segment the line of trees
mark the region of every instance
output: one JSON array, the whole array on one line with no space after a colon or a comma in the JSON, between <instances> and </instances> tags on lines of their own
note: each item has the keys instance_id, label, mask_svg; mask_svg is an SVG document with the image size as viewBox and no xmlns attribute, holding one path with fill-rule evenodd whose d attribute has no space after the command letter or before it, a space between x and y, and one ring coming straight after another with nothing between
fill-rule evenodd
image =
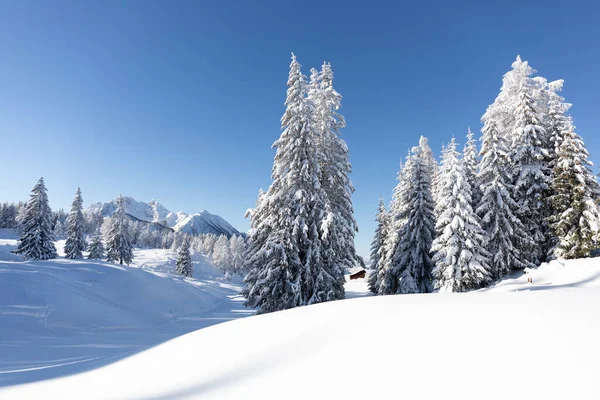
<instances>
[{"instance_id":1,"label":"line of trees","mask_svg":"<svg viewBox=\"0 0 600 400\"><path fill-rule=\"evenodd\" d=\"M238 234L231 237L208 234L192 236L163 227L133 219L126 214L122 195L117 200L117 209L109 218L94 214L84 215L82 192L78 187L69 215L62 210L53 213L50 207L44 181L41 177L32 191L30 200L26 203L5 203L0 206L0 228L17 229L20 234L19 245L15 252L22 255L24 259L45 260L57 257L55 244L56 239L66 238L64 249L66 259L84 259L84 252L89 251L88 259L105 260L122 264L130 264L133 260L133 246L144 248L169 248L180 253L176 272L190 277L193 273L193 266L191 262L191 250L202 253L224 272L227 278L244 273L244 256L246 245L244 237ZM91 236L89 245L86 236Z\"/></svg>"},{"instance_id":2,"label":"line of trees","mask_svg":"<svg viewBox=\"0 0 600 400\"><path fill-rule=\"evenodd\" d=\"M543 77L533 75L535 71L518 56L510 71L504 75L501 91L482 117L481 149L478 153L473 133L469 129L466 144L461 155L454 139L443 149L441 165L437 164L425 137L411 150L398 175L398 180L389 209L381 201L376 218L377 227L371 248L371 265L375 271L369 275L369 288L375 294L420 293L438 291L466 291L480 288L512 271L536 266L554 258L587 258L600 242L600 188L591 168L592 164L582 139L575 131L572 118L568 113L571 106L558 94L564 85L562 80L549 82Z\"/></svg>"},{"instance_id":3,"label":"line of trees","mask_svg":"<svg viewBox=\"0 0 600 400\"><path fill-rule=\"evenodd\" d=\"M33 189L29 201L21 208L22 212L18 213L14 223L11 221L10 225L17 225L20 235L18 246L14 253L21 254L24 259L43 260L53 259L57 257L57 251L54 243L56 239L53 227L52 214L47 195L44 179L40 178ZM123 198L119 197L117 210L113 216L109 218L106 224L106 232L104 236L106 240L106 260L110 262L118 262L122 264L130 264L133 258L133 247L127 219L124 212ZM84 230L85 224L83 213L83 199L79 187L66 222L66 229L67 239L65 245L65 257L69 259L83 259L83 253L88 248ZM99 228L92 242L93 247L88 257L92 259L104 258L104 246L102 242Z\"/></svg>"}]
</instances>

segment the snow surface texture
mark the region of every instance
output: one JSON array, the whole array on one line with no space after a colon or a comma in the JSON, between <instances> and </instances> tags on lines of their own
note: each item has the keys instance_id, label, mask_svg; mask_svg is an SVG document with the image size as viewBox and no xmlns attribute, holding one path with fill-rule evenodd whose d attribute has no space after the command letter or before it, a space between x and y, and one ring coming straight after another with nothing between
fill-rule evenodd
<instances>
[{"instance_id":1,"label":"snow surface texture","mask_svg":"<svg viewBox=\"0 0 600 400\"><path fill-rule=\"evenodd\" d=\"M88 370L105 365L183 334L221 322L254 313L243 306L243 300L238 294L241 289L240 280L224 281L222 272L203 259L201 255L194 255L194 279L185 279L171 274L175 267L176 253L164 249L136 250L134 262L130 268L96 260L69 260L61 258L50 261L21 261L20 257L11 253L16 247L16 236L13 230L0 229L0 386L36 381ZM59 255L63 256L64 240L57 243Z\"/></svg>"},{"instance_id":2,"label":"snow surface texture","mask_svg":"<svg viewBox=\"0 0 600 400\"><path fill-rule=\"evenodd\" d=\"M124 197L126 213L136 219L147 222L153 222L163 224L179 232L195 235L206 233L218 235L224 234L229 237L240 234L237 230L221 217L217 215L212 214L205 210L190 215L182 212L173 213L155 200L150 201L149 203L139 202L130 197ZM116 211L116 199L106 203L97 202L90 205L85 211L86 214L100 214L105 217L110 216Z\"/></svg>"},{"instance_id":3,"label":"snow surface texture","mask_svg":"<svg viewBox=\"0 0 600 400\"><path fill-rule=\"evenodd\" d=\"M235 320L214 326L208 325L248 314L225 283L208 279L214 272L205 264L196 270L198 280L184 280L166 274L174 263L175 254L162 249L135 253L142 268L123 268L104 263L75 262L60 259L43 263L15 262L18 258L5 250L14 247L14 240L0 240L0 285L9 282L0 292L1 383L7 385L57 376L58 378L0 389L0 398L19 399L44 398L79 399L232 399L387 398L402 394L411 399L429 398L494 399L519 398L546 399L598 399L600 314L596 310L600 297L600 259L555 261L523 274L513 274L490 288L470 293L369 296L365 280L347 281L347 297L361 297ZM13 372L44 366L80 362L62 367L24 372ZM202 326L209 327L166 341L180 334ZM14 287L24 287L20 297L9 291ZM176 309L176 317L167 312ZM169 259L166 268L161 260Z\"/></svg>"}]
</instances>

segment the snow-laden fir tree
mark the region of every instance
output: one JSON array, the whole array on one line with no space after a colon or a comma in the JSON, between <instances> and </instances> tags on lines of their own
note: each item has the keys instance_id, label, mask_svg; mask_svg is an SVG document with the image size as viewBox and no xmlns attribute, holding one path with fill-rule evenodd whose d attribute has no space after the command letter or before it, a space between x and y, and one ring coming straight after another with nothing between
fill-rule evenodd
<instances>
[{"instance_id":1,"label":"snow-laden fir tree","mask_svg":"<svg viewBox=\"0 0 600 400\"><path fill-rule=\"evenodd\" d=\"M523 268L533 266L522 253L520 249L526 248L531 245L532 240L519 219L515 214L519 206L513 198L514 190L508 156L508 141L498 130L497 124L493 118L488 118L483 127L482 146L480 152L481 161L477 177L482 196L479 206L476 210L482 221L482 227L486 233L487 244L486 249L490 254L490 262L493 278L498 278L508 273L515 268Z\"/></svg>"},{"instance_id":2,"label":"snow-laden fir tree","mask_svg":"<svg viewBox=\"0 0 600 400\"><path fill-rule=\"evenodd\" d=\"M382 197L380 199L379 207L376 217L377 226L370 250L370 267L371 271L368 278L368 287L371 292L375 294L379 293L379 288L380 284L379 279L379 274L385 263L385 241L388 235L389 223L389 217Z\"/></svg>"},{"instance_id":3,"label":"snow-laden fir tree","mask_svg":"<svg viewBox=\"0 0 600 400\"><path fill-rule=\"evenodd\" d=\"M384 243L383 256L380 262L377 280L378 294L382 295L387 294L391 294L391 289L387 288L388 282L385 278L390 267L391 261L399 240L401 230L406 222L406 214L405 210L408 205L408 187L405 183L404 170L404 165L401 161L399 170L397 174L397 184L393 191L392 198L388 213L388 226ZM411 154L409 150L406 160L410 158ZM395 283L390 281L389 283L395 285Z\"/></svg>"},{"instance_id":4,"label":"snow-laden fir tree","mask_svg":"<svg viewBox=\"0 0 600 400\"><path fill-rule=\"evenodd\" d=\"M177 273L186 277L191 277L193 274L193 266L191 258L190 245L190 239L187 237L183 238L181 246L179 250L177 259L176 264L176 273Z\"/></svg>"},{"instance_id":5,"label":"snow-laden fir tree","mask_svg":"<svg viewBox=\"0 0 600 400\"><path fill-rule=\"evenodd\" d=\"M205 238L203 242L202 251L207 257L212 257L213 250L217 240L217 236L212 234L208 234Z\"/></svg>"},{"instance_id":6,"label":"snow-laden fir tree","mask_svg":"<svg viewBox=\"0 0 600 400\"><path fill-rule=\"evenodd\" d=\"M485 249L485 233L481 228L479 218L473 210L471 204L471 189L466 166L456 149L454 137L444 152L443 157L440 177L440 201L439 205L440 213L436 223L437 236L432 245L433 261L436 265L433 270L434 290L442 292L462 292L480 288L486 285L491 278L488 260L489 255Z\"/></svg>"},{"instance_id":7,"label":"snow-laden fir tree","mask_svg":"<svg viewBox=\"0 0 600 400\"><path fill-rule=\"evenodd\" d=\"M434 171L424 147L419 146L412 149L412 155L408 159L403 171L403 185L407 186L403 190L406 194L406 206L399 217L406 220L399 234L398 243L390 261L390 267L386 270L383 284L386 294L424 293L432 291L432 275L433 263L431 259L430 252L434 234L435 219L434 214L434 204L431 191L431 182Z\"/></svg>"},{"instance_id":8,"label":"snow-laden fir tree","mask_svg":"<svg viewBox=\"0 0 600 400\"><path fill-rule=\"evenodd\" d=\"M245 278L246 288L241 292L247 300L245 305L257 309L257 313L265 313L338 298L337 288L341 278L323 265L321 236L319 229L324 216L326 194L321 186L318 150L315 140L314 113L312 102L308 101L306 80L294 55L292 55L288 84L286 104L287 109L281 120L284 131L274 145L277 149L272 172L273 182L251 215L252 227L248 241L248 266L250 271Z\"/></svg>"},{"instance_id":9,"label":"snow-laden fir tree","mask_svg":"<svg viewBox=\"0 0 600 400\"><path fill-rule=\"evenodd\" d=\"M80 189L78 187L76 194L76 196L72 204L71 211L67 220L67 238L64 249L66 258L73 259L79 259L83 258L83 253L86 249L87 243L84 236L83 198L82 198Z\"/></svg>"},{"instance_id":10,"label":"snow-laden fir tree","mask_svg":"<svg viewBox=\"0 0 600 400\"><path fill-rule=\"evenodd\" d=\"M347 145L340 135L340 130L346 126L345 118L339 113L342 96L333 88L333 72L330 63L324 63L318 76L313 68L311 72L311 80L308 97L314 108L314 126L315 142L317 146L320 171L320 183L326 195L325 200L325 219L321 227L323 246L323 261L326 272L336 278L333 295L337 299L344 298L345 271L357 265L358 260L354 245L354 237L357 229L352 202L352 195L354 188L349 178L351 170Z\"/></svg>"},{"instance_id":11,"label":"snow-laden fir tree","mask_svg":"<svg viewBox=\"0 0 600 400\"><path fill-rule=\"evenodd\" d=\"M548 166L548 151L542 146L546 135L545 129L539 123L533 97L533 87L529 84L530 79L524 78L521 83L521 87L518 96L518 102L514 112L515 119L510 156L514 186L514 200L518 203L517 215L521 221L532 240L531 245L521 249L522 255L535 265L538 265L545 261L549 239L549 229L547 221L549 208L549 204L547 200L550 180L550 172Z\"/></svg>"},{"instance_id":12,"label":"snow-laden fir tree","mask_svg":"<svg viewBox=\"0 0 600 400\"><path fill-rule=\"evenodd\" d=\"M57 219L54 223L53 233L56 240L60 240L65 238L65 227L61 220Z\"/></svg>"},{"instance_id":13,"label":"snow-laden fir tree","mask_svg":"<svg viewBox=\"0 0 600 400\"><path fill-rule=\"evenodd\" d=\"M423 157L428 168L431 172L431 191L434 202L434 205L437 201L439 175L439 165L435 157L434 153L429 145L429 141L427 137L421 136L419 142L419 147L422 149Z\"/></svg>"},{"instance_id":14,"label":"snow-laden fir tree","mask_svg":"<svg viewBox=\"0 0 600 400\"><path fill-rule=\"evenodd\" d=\"M215 265L219 267L224 271L229 271L231 267L232 259L230 249L229 240L226 235L221 235L217 240L214 246L212 258Z\"/></svg>"},{"instance_id":15,"label":"snow-laden fir tree","mask_svg":"<svg viewBox=\"0 0 600 400\"><path fill-rule=\"evenodd\" d=\"M561 123L558 133L561 137L561 143L556 152L556 162L554 168L554 179L552 183L553 195L551 200L555 214L551 218L553 230L558 240L554 253L556 257L568 259L588 257L593 249L597 248L599 242L600 224L600 213L597 201L600 195L598 183L591 169L592 164L588 159L589 154L581 137L577 134L570 118L566 118Z\"/></svg>"},{"instance_id":16,"label":"snow-laden fir tree","mask_svg":"<svg viewBox=\"0 0 600 400\"><path fill-rule=\"evenodd\" d=\"M100 227L99 226L91 239L91 242L88 249L89 250L88 259L96 259L101 260L105 258L105 250L104 245L102 240L102 236Z\"/></svg>"},{"instance_id":17,"label":"snow-laden fir tree","mask_svg":"<svg viewBox=\"0 0 600 400\"><path fill-rule=\"evenodd\" d=\"M106 242L107 257L107 261L112 262L119 262L119 264L125 264L129 265L133 259L133 247L131 241L131 234L129 229L129 225L125 211L124 198L120 195L116 202L117 208L110 219Z\"/></svg>"},{"instance_id":18,"label":"snow-laden fir tree","mask_svg":"<svg viewBox=\"0 0 600 400\"><path fill-rule=\"evenodd\" d=\"M467 136L467 141L463 150L463 158L467 180L471 188L471 205L474 211L479 204L481 194L477 182L477 173L479 162L478 157L477 144L473 133L469 126Z\"/></svg>"},{"instance_id":19,"label":"snow-laden fir tree","mask_svg":"<svg viewBox=\"0 0 600 400\"><path fill-rule=\"evenodd\" d=\"M482 117L482 122L485 124L489 119L493 119L497 129L500 135L505 137L510 143L512 140L512 133L514 132L515 116L514 112L518 102L518 94L522 81L530 76L536 71L530 67L527 61L522 61L519 55L516 59L512 64L512 69L503 76L502 85L500 92L493 103L489 105L485 113Z\"/></svg>"},{"instance_id":20,"label":"snow-laden fir tree","mask_svg":"<svg viewBox=\"0 0 600 400\"><path fill-rule=\"evenodd\" d=\"M563 139L563 132L568 131L571 126L571 119L567 114L572 105L566 102L564 98L558 94L562 89L564 81L559 80L558 81L550 82L546 90L547 106L547 112L545 122L545 127L549 143L546 150L549 152L548 162L549 168L553 169L556 166L558 150L562 143Z\"/></svg>"},{"instance_id":21,"label":"snow-laden fir tree","mask_svg":"<svg viewBox=\"0 0 600 400\"><path fill-rule=\"evenodd\" d=\"M32 193L29 200L24 208L24 212L20 224L20 238L18 247L13 253L22 254L24 259L45 260L56 258L57 254L54 242L55 238L52 228L52 212L48 201L47 192L43 178L40 178L32 190Z\"/></svg>"},{"instance_id":22,"label":"snow-laden fir tree","mask_svg":"<svg viewBox=\"0 0 600 400\"><path fill-rule=\"evenodd\" d=\"M24 224L23 224L26 218L27 214L27 204L25 204L25 205L19 208L17 212L16 221L17 225L17 229L19 233L22 233L24 228Z\"/></svg>"},{"instance_id":23,"label":"snow-laden fir tree","mask_svg":"<svg viewBox=\"0 0 600 400\"><path fill-rule=\"evenodd\" d=\"M230 240L230 249L232 258L232 262L231 262L234 273L241 273L243 269L245 250L246 252L246 244L244 238L240 235L234 235Z\"/></svg>"}]
</instances>

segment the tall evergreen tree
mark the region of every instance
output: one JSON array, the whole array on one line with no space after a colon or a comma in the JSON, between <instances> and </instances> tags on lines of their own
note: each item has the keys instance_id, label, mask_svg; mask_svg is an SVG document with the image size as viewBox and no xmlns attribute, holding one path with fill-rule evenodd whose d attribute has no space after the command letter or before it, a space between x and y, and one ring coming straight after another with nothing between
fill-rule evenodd
<instances>
[{"instance_id":1,"label":"tall evergreen tree","mask_svg":"<svg viewBox=\"0 0 600 400\"><path fill-rule=\"evenodd\" d=\"M485 113L482 117L482 122L485 124L489 119L493 119L499 134L509 141L509 145L512 140L515 124L515 111L518 101L518 94L522 81L532 75L536 71L530 67L527 61L522 61L519 55L512 64L512 69L503 76L502 85L500 92L493 103L487 109Z\"/></svg>"},{"instance_id":2,"label":"tall evergreen tree","mask_svg":"<svg viewBox=\"0 0 600 400\"><path fill-rule=\"evenodd\" d=\"M320 183L325 193L325 219L321 226L323 246L323 263L327 273L335 278L333 290L333 296L337 299L344 299L344 272L358 264L358 259L354 245L354 237L357 229L352 202L352 195L354 188L349 178L351 167L347 145L340 136L340 132L346 125L344 117L339 113L342 96L333 88L333 72L330 63L323 63L320 73L316 74L316 70L312 69L310 89L307 96L314 108L314 124L315 142L317 146L320 171Z\"/></svg>"},{"instance_id":3,"label":"tall evergreen tree","mask_svg":"<svg viewBox=\"0 0 600 400\"><path fill-rule=\"evenodd\" d=\"M187 237L183 239L182 244L179 250L178 257L176 263L176 273L177 273L186 277L191 277L193 274L193 266L191 258L190 247L190 239Z\"/></svg>"},{"instance_id":4,"label":"tall evergreen tree","mask_svg":"<svg viewBox=\"0 0 600 400\"><path fill-rule=\"evenodd\" d=\"M393 289L388 288L388 284L395 286L395 282L391 280L387 281L386 277L390 268L392 259L399 241L401 231L406 221L406 209L408 206L408 192L409 188L406 184L405 169L402 161L396 178L398 182L393 191L392 199L388 214L388 228L384 239L383 254L380 262L377 280L378 290L379 295L391 294ZM409 150L407 161L411 155Z\"/></svg>"},{"instance_id":5,"label":"tall evergreen tree","mask_svg":"<svg viewBox=\"0 0 600 400\"><path fill-rule=\"evenodd\" d=\"M554 211L552 218L552 228L558 239L558 243L554 250L555 256L566 259L588 257L590 253L599 243L600 225L600 210L596 200L600 197L600 192L596 178L591 170L592 163L588 159L589 154L581 137L577 134L570 118L561 121L559 130L557 134L561 136L561 143L556 152L556 162L554 168L554 178L552 186L554 194L551 199Z\"/></svg>"},{"instance_id":6,"label":"tall evergreen tree","mask_svg":"<svg viewBox=\"0 0 600 400\"><path fill-rule=\"evenodd\" d=\"M273 146L277 148L272 175L273 181L266 194L260 198L257 207L251 214L253 228L248 239L248 267L250 271L244 279L246 286L242 293L247 300L246 305L257 309L257 313L266 313L337 298L334 289L339 279L322 266L322 243L319 229L322 221L326 195L320 183L320 171L317 145L315 141L313 104L307 98L306 80L294 55L292 55L287 92L286 111L282 118L283 133Z\"/></svg>"},{"instance_id":7,"label":"tall evergreen tree","mask_svg":"<svg viewBox=\"0 0 600 400\"><path fill-rule=\"evenodd\" d=\"M119 262L119 264L125 264L129 265L133 259L133 247L131 241L131 235L127 218L125 211L124 198L120 195L116 202L117 208L110 219L110 225L107 234L107 261L112 262Z\"/></svg>"},{"instance_id":8,"label":"tall evergreen tree","mask_svg":"<svg viewBox=\"0 0 600 400\"><path fill-rule=\"evenodd\" d=\"M562 90L563 84L563 80L559 80L550 83L546 91L548 100L547 109L547 115L545 127L549 143L548 147L549 157L549 166L552 170L556 166L557 160L557 154L563 140L563 132L568 131L571 127L572 123L570 118L567 114L572 105L570 103L566 103L564 98L557 93Z\"/></svg>"},{"instance_id":9,"label":"tall evergreen tree","mask_svg":"<svg viewBox=\"0 0 600 400\"><path fill-rule=\"evenodd\" d=\"M213 262L223 270L230 270L232 262L232 258L230 248L230 244L229 240L226 235L221 235L216 242L214 247L213 254Z\"/></svg>"},{"instance_id":10,"label":"tall evergreen tree","mask_svg":"<svg viewBox=\"0 0 600 400\"><path fill-rule=\"evenodd\" d=\"M538 265L545 260L547 252L546 247L549 240L549 229L547 221L549 207L547 201L550 178L550 172L548 168L548 152L543 146L543 141L546 133L538 120L533 98L533 87L529 84L529 79L525 78L521 81L521 86L518 96L519 100L514 112L515 119L510 156L514 186L514 198L518 205L517 214L532 240L529 246L522 249L522 254L533 264Z\"/></svg>"},{"instance_id":11,"label":"tall evergreen tree","mask_svg":"<svg viewBox=\"0 0 600 400\"><path fill-rule=\"evenodd\" d=\"M101 231L99 226L92 237L91 242L89 246L89 250L88 259L96 259L101 260L105 258L105 249L102 240L102 236Z\"/></svg>"},{"instance_id":12,"label":"tall evergreen tree","mask_svg":"<svg viewBox=\"0 0 600 400\"><path fill-rule=\"evenodd\" d=\"M479 204L481 193L477 183L477 172L479 163L478 156L477 145L474 135L469 126L467 136L467 141L463 150L463 159L465 167L466 178L471 188L472 199L471 204L472 208L475 210Z\"/></svg>"},{"instance_id":13,"label":"tall evergreen tree","mask_svg":"<svg viewBox=\"0 0 600 400\"><path fill-rule=\"evenodd\" d=\"M243 269L244 260L244 256L246 248L246 244L244 238L240 235L234 235L230 240L230 249L232 258L232 262L233 272L237 273L241 273Z\"/></svg>"},{"instance_id":14,"label":"tall evergreen tree","mask_svg":"<svg viewBox=\"0 0 600 400\"><path fill-rule=\"evenodd\" d=\"M461 292L481 288L490 280L490 267L488 263L488 254L485 249L484 232L480 225L479 219L473 210L471 204L471 189L467 170L456 149L454 137L445 151L442 162L440 185L440 213L436 223L437 236L432 245L433 260L435 264L433 271L434 289L443 292Z\"/></svg>"},{"instance_id":15,"label":"tall evergreen tree","mask_svg":"<svg viewBox=\"0 0 600 400\"><path fill-rule=\"evenodd\" d=\"M388 234L389 224L389 217L382 197L380 200L378 211L376 218L377 225L374 237L371 245L370 264L371 272L368 279L368 287L371 292L377 294L379 290L380 283L379 278L379 274L385 263L385 241Z\"/></svg>"},{"instance_id":16,"label":"tall evergreen tree","mask_svg":"<svg viewBox=\"0 0 600 400\"><path fill-rule=\"evenodd\" d=\"M430 256L430 251L433 239L435 222L434 213L434 204L431 192L431 180L434 172L429 162L429 158L424 148L420 146L414 148L405 166L403 176L406 188L406 205L400 218L406 220L399 234L399 240L394 253L390 261L390 266L387 270L382 285L386 289L384 294L423 293L432 291L432 275L433 263Z\"/></svg>"},{"instance_id":17,"label":"tall evergreen tree","mask_svg":"<svg viewBox=\"0 0 600 400\"><path fill-rule=\"evenodd\" d=\"M79 259L83 258L83 253L86 249L87 244L85 240L84 233L83 201L80 190L78 187L75 199L74 199L69 217L68 216L67 238L64 250L65 250L65 257L71 259Z\"/></svg>"},{"instance_id":18,"label":"tall evergreen tree","mask_svg":"<svg viewBox=\"0 0 600 400\"><path fill-rule=\"evenodd\" d=\"M34 187L30 199L25 206L20 223L20 238L18 247L13 253L22 254L24 259L45 260L56 258L57 254L54 243L55 239L52 227L52 212L48 202L47 191L43 178L40 178Z\"/></svg>"},{"instance_id":19,"label":"tall evergreen tree","mask_svg":"<svg viewBox=\"0 0 600 400\"><path fill-rule=\"evenodd\" d=\"M524 258L520 249L525 248L531 244L531 239L520 220L515 214L519 206L513 198L514 188L509 170L508 145L507 139L499 132L494 118L489 118L485 123L483 130L480 167L477 177L482 193L482 197L477 212L482 221L482 226L487 235L487 249L491 255L490 260L493 278L498 278L508 273L514 268L524 268L534 266Z\"/></svg>"}]
</instances>

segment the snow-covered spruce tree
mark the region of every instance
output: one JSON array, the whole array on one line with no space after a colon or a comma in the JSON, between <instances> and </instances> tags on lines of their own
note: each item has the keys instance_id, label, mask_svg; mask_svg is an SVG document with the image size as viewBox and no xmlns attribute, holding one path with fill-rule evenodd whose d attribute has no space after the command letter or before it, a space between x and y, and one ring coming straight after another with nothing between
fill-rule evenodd
<instances>
[{"instance_id":1,"label":"snow-covered spruce tree","mask_svg":"<svg viewBox=\"0 0 600 400\"><path fill-rule=\"evenodd\" d=\"M378 211L376 218L377 226L370 250L370 266L371 272L368 278L368 286L370 291L375 294L379 293L379 273L385 262L385 241L388 234L389 224L389 217L382 197L381 196Z\"/></svg>"},{"instance_id":2,"label":"snow-covered spruce tree","mask_svg":"<svg viewBox=\"0 0 600 400\"><path fill-rule=\"evenodd\" d=\"M538 265L546 259L547 249L547 244L550 240L547 219L549 215L549 204L547 200L550 181L550 171L548 167L548 152L543 146L543 142L546 135L545 129L539 123L532 95L533 87L529 84L530 79L524 78L521 83L521 87L518 96L519 100L514 112L515 118L510 157L514 187L514 199L519 206L516 213L532 240L531 245L521 249L522 255L532 263Z\"/></svg>"},{"instance_id":3,"label":"snow-covered spruce tree","mask_svg":"<svg viewBox=\"0 0 600 400\"><path fill-rule=\"evenodd\" d=\"M186 277L191 277L193 274L193 266L191 258L190 247L190 239L186 236L182 241L182 243L178 253L176 264L176 273L177 273Z\"/></svg>"},{"instance_id":4,"label":"snow-covered spruce tree","mask_svg":"<svg viewBox=\"0 0 600 400\"><path fill-rule=\"evenodd\" d=\"M406 213L404 212L408 204L407 195L407 185L405 185L404 169L404 165L401 161L399 170L397 174L397 184L393 191L392 198L388 213L388 227L384 241L383 257L380 262L377 280L378 284L378 295L391 294L391 290L387 288L388 283L385 278L390 267L391 261L399 240L400 233L406 221ZM408 153L407 160L410 158L410 150ZM396 283L388 282L394 285Z\"/></svg>"},{"instance_id":5,"label":"snow-covered spruce tree","mask_svg":"<svg viewBox=\"0 0 600 400\"><path fill-rule=\"evenodd\" d=\"M535 70L529 66L527 61L522 61L519 55L512 64L512 69L503 76L502 85L500 92L493 103L489 105L485 113L482 117L482 122L485 124L489 119L493 119L497 130L501 136L504 136L510 143L512 140L512 133L514 132L515 116L514 112L518 102L518 94L522 81L533 74Z\"/></svg>"},{"instance_id":6,"label":"snow-covered spruce tree","mask_svg":"<svg viewBox=\"0 0 600 400\"><path fill-rule=\"evenodd\" d=\"M339 112L341 105L341 95L333 88L333 73L330 63L324 63L317 77L316 70L311 70L311 80L308 97L313 106L314 112L314 126L315 142L317 146L320 171L320 183L326 195L325 200L325 218L321 227L323 246L323 263L327 273L336 278L332 293L336 299L344 299L344 272L349 269L359 264L354 245L354 237L357 229L352 202L352 195L354 188L349 178L351 170L347 145L340 135L340 130L346 126L344 118Z\"/></svg>"},{"instance_id":7,"label":"snow-covered spruce tree","mask_svg":"<svg viewBox=\"0 0 600 400\"><path fill-rule=\"evenodd\" d=\"M212 259L213 259L214 264L220 268L225 272L231 272L232 256L230 250L230 244L229 239L224 235L220 235L214 246Z\"/></svg>"},{"instance_id":8,"label":"snow-covered spruce tree","mask_svg":"<svg viewBox=\"0 0 600 400\"><path fill-rule=\"evenodd\" d=\"M526 248L531 245L532 240L519 219L515 214L519 206L513 198L514 188L511 176L509 172L508 145L507 139L501 135L493 118L488 118L482 130L482 145L480 153L481 159L477 179L482 192L482 197L479 206L476 210L482 221L482 227L486 233L487 244L486 248L490 254L490 261L493 278L499 278L516 268L519 269L533 266L522 253L520 249Z\"/></svg>"},{"instance_id":9,"label":"snow-covered spruce tree","mask_svg":"<svg viewBox=\"0 0 600 400\"><path fill-rule=\"evenodd\" d=\"M246 305L257 309L257 313L266 313L337 298L336 288L340 277L332 275L329 270L323 267L321 235L319 229L322 221L326 195L320 183L320 171L317 145L315 141L313 104L306 97L306 80L294 55L292 55L288 84L286 104L287 109L281 120L284 131L274 145L277 149L272 172L273 181L266 194L260 198L256 209L251 213L252 227L248 241L248 252L247 267L250 271L245 278L246 288L241 292L247 300Z\"/></svg>"},{"instance_id":10,"label":"snow-covered spruce tree","mask_svg":"<svg viewBox=\"0 0 600 400\"><path fill-rule=\"evenodd\" d=\"M61 220L58 219L54 222L53 233L56 240L60 240L65 238L65 229L64 225Z\"/></svg>"},{"instance_id":11,"label":"snow-covered spruce tree","mask_svg":"<svg viewBox=\"0 0 600 400\"><path fill-rule=\"evenodd\" d=\"M432 245L433 261L436 265L433 270L434 290L442 292L462 292L477 289L486 285L491 278L488 256L485 246L484 232L481 228L479 218L473 210L471 204L471 189L466 166L456 150L456 145L454 137L444 152L441 169L439 215L436 224L437 236Z\"/></svg>"},{"instance_id":12,"label":"snow-covered spruce tree","mask_svg":"<svg viewBox=\"0 0 600 400\"><path fill-rule=\"evenodd\" d=\"M439 191L437 185L438 187L439 175L439 165L431 148L429 145L429 141L427 137L421 136L419 142L419 146L422 150L423 156L426 164L428 168L431 172L431 191L434 204L438 201L436 197Z\"/></svg>"},{"instance_id":13,"label":"snow-covered spruce tree","mask_svg":"<svg viewBox=\"0 0 600 400\"><path fill-rule=\"evenodd\" d=\"M588 257L590 253L599 244L600 222L600 212L597 200L600 195L597 180L590 168L592 164L588 159L589 154L580 136L576 133L570 118L561 122L560 134L562 142L556 153L556 163L554 167L554 179L552 183L553 195L551 200L555 214L551 218L552 228L559 242L554 250L555 257L566 259Z\"/></svg>"},{"instance_id":14,"label":"snow-covered spruce tree","mask_svg":"<svg viewBox=\"0 0 600 400\"><path fill-rule=\"evenodd\" d=\"M230 240L230 247L232 258L232 264L233 272L237 274L242 272L243 268L244 260L244 256L246 248L246 244L244 238L240 235L234 235Z\"/></svg>"},{"instance_id":15,"label":"snow-covered spruce tree","mask_svg":"<svg viewBox=\"0 0 600 400\"><path fill-rule=\"evenodd\" d=\"M467 180L471 188L471 199L472 197L471 205L473 210L475 210L479 204L481 193L477 181L477 171L479 163L478 156L477 145L474 135L469 126L467 136L467 141L463 150L463 158Z\"/></svg>"},{"instance_id":16,"label":"snow-covered spruce tree","mask_svg":"<svg viewBox=\"0 0 600 400\"><path fill-rule=\"evenodd\" d=\"M434 204L431 192L431 180L434 172L423 147L419 146L412 149L412 154L407 161L403 173L403 183L407 188L402 190L406 193L406 206L399 217L406 220L399 234L399 240L387 270L382 284L385 288L386 294L424 293L432 291L432 275L433 263L431 259L430 252L434 234L435 219L434 214Z\"/></svg>"},{"instance_id":17,"label":"snow-covered spruce tree","mask_svg":"<svg viewBox=\"0 0 600 400\"><path fill-rule=\"evenodd\" d=\"M52 213L49 204L46 189L43 178L40 178L34 187L30 199L25 206L20 226L21 233L18 247L13 253L22 254L24 259L45 260L56 258L57 254L54 242L55 239L52 228Z\"/></svg>"},{"instance_id":18,"label":"snow-covered spruce tree","mask_svg":"<svg viewBox=\"0 0 600 400\"><path fill-rule=\"evenodd\" d=\"M208 257L212 257L214 248L215 245L217 240L217 236L213 234L207 234L203 242L203 247L202 252Z\"/></svg>"},{"instance_id":19,"label":"snow-covered spruce tree","mask_svg":"<svg viewBox=\"0 0 600 400\"><path fill-rule=\"evenodd\" d=\"M563 132L570 130L572 124L571 119L567 114L572 105L570 103L566 103L564 98L558 94L562 89L564 81L559 80L558 81L550 82L546 91L546 96L548 100L547 109L547 113L545 121L545 127L549 143L547 149L549 153L548 162L550 168L555 168L557 161L557 156L558 150L562 143L563 139Z\"/></svg>"},{"instance_id":20,"label":"snow-covered spruce tree","mask_svg":"<svg viewBox=\"0 0 600 400\"><path fill-rule=\"evenodd\" d=\"M65 257L71 259L82 259L87 244L84 235L83 199L82 198L80 189L78 187L67 222L68 223L67 230L67 238L64 250L65 250Z\"/></svg>"},{"instance_id":21,"label":"snow-covered spruce tree","mask_svg":"<svg viewBox=\"0 0 600 400\"><path fill-rule=\"evenodd\" d=\"M116 202L117 208L110 219L110 224L107 233L106 247L107 249L107 261L112 262L119 262L119 264L125 264L129 265L133 259L133 247L131 243L131 234L129 229L129 225L125 211L123 197L120 195Z\"/></svg>"},{"instance_id":22,"label":"snow-covered spruce tree","mask_svg":"<svg viewBox=\"0 0 600 400\"><path fill-rule=\"evenodd\" d=\"M96 259L101 260L105 258L105 249L103 244L101 230L99 226L96 231L92 237L91 242L88 249L89 250L88 259Z\"/></svg>"}]
</instances>

